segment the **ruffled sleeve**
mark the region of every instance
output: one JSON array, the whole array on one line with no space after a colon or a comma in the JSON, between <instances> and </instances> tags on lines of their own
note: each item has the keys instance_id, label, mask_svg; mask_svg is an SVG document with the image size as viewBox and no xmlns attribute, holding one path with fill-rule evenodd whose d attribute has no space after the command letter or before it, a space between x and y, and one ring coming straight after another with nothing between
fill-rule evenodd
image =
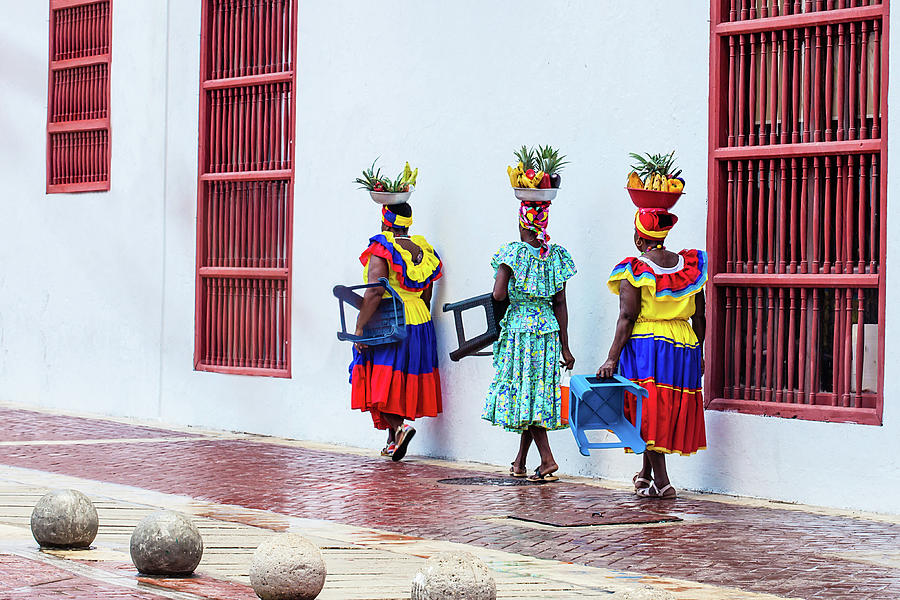
<instances>
[{"instance_id":1,"label":"ruffled sleeve","mask_svg":"<svg viewBox=\"0 0 900 600\"><path fill-rule=\"evenodd\" d=\"M491 263L495 273L501 264L507 265L512 271L514 278L510 283L519 291L529 296L549 298L561 290L566 281L577 272L575 264L569 252L563 246L551 244L546 257L540 258L533 253L524 242L512 242L501 247L493 257Z\"/></svg>"},{"instance_id":2,"label":"ruffled sleeve","mask_svg":"<svg viewBox=\"0 0 900 600\"><path fill-rule=\"evenodd\" d=\"M683 268L671 273L655 273L650 265L634 257L626 258L613 269L607 283L611 292L617 295L622 281L627 281L635 287L647 287L652 295L659 300L679 300L695 294L702 290L707 281L707 253L702 250L683 250L679 253L683 260Z\"/></svg>"},{"instance_id":3,"label":"ruffled sleeve","mask_svg":"<svg viewBox=\"0 0 900 600\"><path fill-rule=\"evenodd\" d=\"M377 256L386 260L389 266L397 275L401 287L409 291L422 291L442 276L442 262L438 254L423 236L411 236L410 240L422 249L423 259L419 264L415 264L411 253L399 244L395 243L393 234L389 232L384 232L370 238L370 246L360 255L360 262L366 267L371 256Z\"/></svg>"}]
</instances>

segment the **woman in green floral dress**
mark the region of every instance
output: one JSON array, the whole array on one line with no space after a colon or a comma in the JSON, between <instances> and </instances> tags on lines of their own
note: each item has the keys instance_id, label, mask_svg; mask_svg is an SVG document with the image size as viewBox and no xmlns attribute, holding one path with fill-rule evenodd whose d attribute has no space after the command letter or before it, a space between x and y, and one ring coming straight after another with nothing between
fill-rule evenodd
<instances>
[{"instance_id":1,"label":"woman in green floral dress","mask_svg":"<svg viewBox=\"0 0 900 600\"><path fill-rule=\"evenodd\" d=\"M495 270L494 299L501 302L509 299L509 307L501 323L501 334L493 349L493 363L496 372L486 400L482 418L509 431L520 434L519 451L509 473L515 477L525 477L527 454L533 439L540 453L541 463L529 479L543 481L554 481L558 479L553 473L558 470L549 445L547 431L566 428L562 421L559 379L561 365L571 370L575 362L568 345L567 324L566 281L576 273L575 264L567 250L560 245L550 244L546 230L549 218L549 204L522 204L519 212L521 241L506 244L493 256L492 265Z\"/></svg>"}]
</instances>

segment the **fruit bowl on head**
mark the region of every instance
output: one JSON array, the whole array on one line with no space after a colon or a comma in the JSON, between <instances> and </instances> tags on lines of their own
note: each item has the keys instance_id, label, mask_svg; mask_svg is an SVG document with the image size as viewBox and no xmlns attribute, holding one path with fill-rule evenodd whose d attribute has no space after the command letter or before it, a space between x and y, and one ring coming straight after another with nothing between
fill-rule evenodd
<instances>
[{"instance_id":1,"label":"fruit bowl on head","mask_svg":"<svg viewBox=\"0 0 900 600\"><path fill-rule=\"evenodd\" d=\"M513 188L516 198L523 202L546 203L550 203L556 196L559 188L522 188L516 187Z\"/></svg>"},{"instance_id":2,"label":"fruit bowl on head","mask_svg":"<svg viewBox=\"0 0 900 600\"><path fill-rule=\"evenodd\" d=\"M671 209L685 192L673 192L632 188L626 188L634 205L639 208L652 209Z\"/></svg>"},{"instance_id":3,"label":"fruit bowl on head","mask_svg":"<svg viewBox=\"0 0 900 600\"><path fill-rule=\"evenodd\" d=\"M372 199L377 203L383 205L393 205L407 202L413 190L411 189L404 192L393 192L371 191L369 192Z\"/></svg>"}]
</instances>

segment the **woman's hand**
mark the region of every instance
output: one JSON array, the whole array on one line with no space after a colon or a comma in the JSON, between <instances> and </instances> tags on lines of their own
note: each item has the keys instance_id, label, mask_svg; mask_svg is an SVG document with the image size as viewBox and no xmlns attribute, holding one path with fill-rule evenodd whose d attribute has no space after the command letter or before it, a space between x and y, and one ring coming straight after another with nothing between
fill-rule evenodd
<instances>
[{"instance_id":1,"label":"woman's hand","mask_svg":"<svg viewBox=\"0 0 900 600\"><path fill-rule=\"evenodd\" d=\"M359 342L356 342L353 344L357 351L361 353L369 347L367 345ZM362 327L357 327L354 334L356 336L361 337L364 335L364 331Z\"/></svg>"},{"instance_id":2,"label":"woman's hand","mask_svg":"<svg viewBox=\"0 0 900 600\"><path fill-rule=\"evenodd\" d=\"M617 360L609 358L600 366L597 372L597 377L604 378L611 378L615 373L617 369Z\"/></svg>"},{"instance_id":3,"label":"woman's hand","mask_svg":"<svg viewBox=\"0 0 900 600\"><path fill-rule=\"evenodd\" d=\"M573 369L575 363L575 359L568 347L562 349L562 359L560 365L565 367L569 370Z\"/></svg>"}]
</instances>

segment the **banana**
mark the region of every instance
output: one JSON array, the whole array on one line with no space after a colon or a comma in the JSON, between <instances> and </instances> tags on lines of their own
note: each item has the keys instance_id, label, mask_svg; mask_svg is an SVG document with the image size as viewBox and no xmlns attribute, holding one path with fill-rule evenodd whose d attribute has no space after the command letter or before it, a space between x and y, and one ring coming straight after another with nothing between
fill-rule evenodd
<instances>
[{"instance_id":1,"label":"banana","mask_svg":"<svg viewBox=\"0 0 900 600\"><path fill-rule=\"evenodd\" d=\"M519 187L519 176L520 174L518 168L514 168L508 165L507 170L508 174L512 187Z\"/></svg>"},{"instance_id":2,"label":"banana","mask_svg":"<svg viewBox=\"0 0 900 600\"><path fill-rule=\"evenodd\" d=\"M664 191L666 186L665 182L665 178L660 174L656 173L657 174L653 174L653 178L652 185L651 189L657 191Z\"/></svg>"}]
</instances>

